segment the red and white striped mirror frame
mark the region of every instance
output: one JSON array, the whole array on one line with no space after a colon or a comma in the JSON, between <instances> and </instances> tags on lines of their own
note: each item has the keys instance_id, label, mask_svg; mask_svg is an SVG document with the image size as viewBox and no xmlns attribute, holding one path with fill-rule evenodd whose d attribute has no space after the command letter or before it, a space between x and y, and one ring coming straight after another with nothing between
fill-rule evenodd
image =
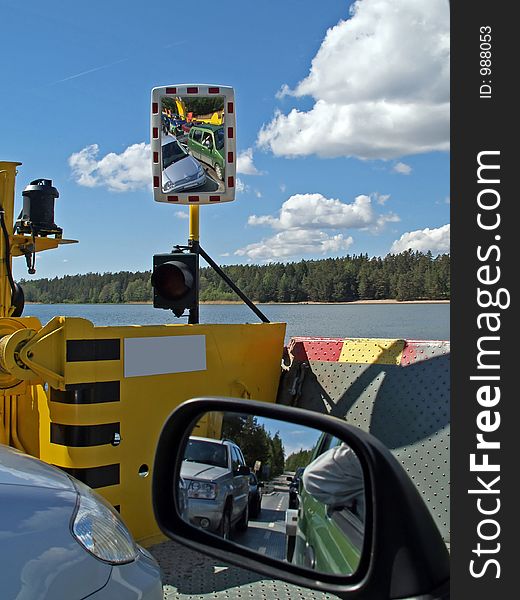
<instances>
[{"instance_id":1,"label":"red and white striped mirror frame","mask_svg":"<svg viewBox=\"0 0 520 600\"><path fill-rule=\"evenodd\" d=\"M234 89L228 86L204 84L176 84L153 88L151 96L151 153L153 192L155 201L178 205L216 204L235 200L236 179L236 115L234 93ZM161 101L163 97L173 96L213 97L216 95L224 97L225 154L226 161L225 178L225 192L187 192L172 194L164 193L162 187L161 128Z\"/></svg>"}]
</instances>

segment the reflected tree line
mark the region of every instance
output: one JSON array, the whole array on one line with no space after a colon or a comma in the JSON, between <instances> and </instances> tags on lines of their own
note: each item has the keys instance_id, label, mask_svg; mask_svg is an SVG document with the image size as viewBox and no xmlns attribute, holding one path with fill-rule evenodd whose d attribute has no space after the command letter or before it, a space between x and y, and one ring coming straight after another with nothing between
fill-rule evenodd
<instances>
[{"instance_id":1,"label":"reflected tree line","mask_svg":"<svg viewBox=\"0 0 520 600\"><path fill-rule=\"evenodd\" d=\"M255 416L234 414L230 415L226 414L223 421L221 437L234 442L240 447L247 465L253 470L258 460L260 464L259 476L264 479L276 477L284 472L285 464L285 452L281 438L278 431L273 435L260 424Z\"/></svg>"},{"instance_id":2,"label":"reflected tree line","mask_svg":"<svg viewBox=\"0 0 520 600\"><path fill-rule=\"evenodd\" d=\"M395 299L400 301L413 300L450 300L450 256L445 254L434 257L430 252L426 253L407 251L400 254L390 254L383 258L379 257L370 258L365 254L318 260L306 260L290 263L273 263L262 265L228 265L223 269L251 299L257 302L345 302L361 300ZM21 280L27 301L47 303L101 303L152 302L152 292L149 271L141 272L122 271L117 273L91 273L33 280ZM202 268L200 272L200 301L235 301L239 299L211 268Z\"/></svg>"}]
</instances>

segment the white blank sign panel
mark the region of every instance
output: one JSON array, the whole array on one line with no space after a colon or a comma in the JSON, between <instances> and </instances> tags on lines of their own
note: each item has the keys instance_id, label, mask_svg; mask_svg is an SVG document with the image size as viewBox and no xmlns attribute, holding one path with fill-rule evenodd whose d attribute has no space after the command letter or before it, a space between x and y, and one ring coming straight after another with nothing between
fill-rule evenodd
<instances>
[{"instance_id":1,"label":"white blank sign panel","mask_svg":"<svg viewBox=\"0 0 520 600\"><path fill-rule=\"evenodd\" d=\"M163 337L129 338L124 339L124 377L132 377L168 374L206 370L206 340L204 335L191 335L187 336Z\"/></svg>"}]
</instances>

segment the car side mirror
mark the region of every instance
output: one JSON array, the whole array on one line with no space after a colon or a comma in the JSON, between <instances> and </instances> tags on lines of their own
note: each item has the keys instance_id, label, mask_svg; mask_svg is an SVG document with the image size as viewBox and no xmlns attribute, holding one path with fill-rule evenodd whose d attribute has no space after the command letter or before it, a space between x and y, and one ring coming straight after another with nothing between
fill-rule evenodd
<instances>
[{"instance_id":1,"label":"car side mirror","mask_svg":"<svg viewBox=\"0 0 520 600\"><path fill-rule=\"evenodd\" d=\"M291 482L293 481L293 477L287 477L286 480L287 482Z\"/></svg>"},{"instance_id":2,"label":"car side mirror","mask_svg":"<svg viewBox=\"0 0 520 600\"><path fill-rule=\"evenodd\" d=\"M261 573L267 577L357 600L384 598L442 597L449 591L449 553L431 514L412 480L391 452L375 437L347 424L341 419L302 409L233 398L198 398L181 404L166 421L158 442L152 482L154 512L162 532L168 537L188 547L225 562ZM181 472L187 442L197 423L209 413L221 416L222 430L211 443L217 447L226 438L238 445L249 465L259 461L266 465L267 459L259 454L264 445L269 459L269 476L273 481L274 504L270 511L264 503L271 495L262 496L262 509L253 516L246 506L233 515L217 497L217 479L224 470L196 464L190 472ZM285 471L293 471L303 466L299 511L290 510L287 505L288 495L275 489ZM214 500L215 510L222 508L222 518L210 526L210 514L200 514L201 497ZM264 541L265 525L263 518L275 523L268 531L273 538L270 552ZM215 479L189 483L190 477L202 473L214 473ZM182 498L181 476L197 498ZM302 432L301 442L292 443L293 453L285 450L296 431ZM261 530L262 548L256 547L254 530ZM308 526L311 513L321 526Z\"/></svg>"}]
</instances>

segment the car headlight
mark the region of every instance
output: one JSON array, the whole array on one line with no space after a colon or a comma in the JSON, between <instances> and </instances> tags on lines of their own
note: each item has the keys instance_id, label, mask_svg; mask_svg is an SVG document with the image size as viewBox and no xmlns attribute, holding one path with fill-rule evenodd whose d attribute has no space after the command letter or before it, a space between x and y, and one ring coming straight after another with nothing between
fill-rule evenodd
<instances>
[{"instance_id":1,"label":"car headlight","mask_svg":"<svg viewBox=\"0 0 520 600\"><path fill-rule=\"evenodd\" d=\"M215 499L217 492L217 485L214 483L210 483L194 481L191 481L188 487L188 498L209 499Z\"/></svg>"},{"instance_id":2,"label":"car headlight","mask_svg":"<svg viewBox=\"0 0 520 600\"><path fill-rule=\"evenodd\" d=\"M202 166L203 165L199 165L198 167L198 171L197 172L199 176L202 176L204 172L204 170Z\"/></svg>"},{"instance_id":3,"label":"car headlight","mask_svg":"<svg viewBox=\"0 0 520 600\"><path fill-rule=\"evenodd\" d=\"M107 501L80 482L73 480L78 496L77 507L71 523L71 531L76 540L89 552L101 560L113 564L121 564L131 562L137 558L137 547L131 534L117 512Z\"/></svg>"},{"instance_id":4,"label":"car headlight","mask_svg":"<svg viewBox=\"0 0 520 600\"><path fill-rule=\"evenodd\" d=\"M168 180L164 185L163 188L165 192L171 191L175 186L175 184L171 181Z\"/></svg>"}]
</instances>

